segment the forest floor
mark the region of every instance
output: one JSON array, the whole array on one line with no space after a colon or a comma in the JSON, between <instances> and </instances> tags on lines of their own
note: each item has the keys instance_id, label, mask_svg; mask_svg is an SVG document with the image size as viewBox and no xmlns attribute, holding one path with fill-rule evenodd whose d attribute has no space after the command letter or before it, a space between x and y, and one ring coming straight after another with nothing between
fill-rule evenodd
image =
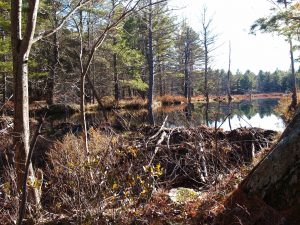
<instances>
[{"instance_id":1,"label":"forest floor","mask_svg":"<svg viewBox=\"0 0 300 225\"><path fill-rule=\"evenodd\" d=\"M35 168L40 168L44 173L44 178L41 184L43 210L29 216L26 224L202 224L215 224L215 217L223 211L226 197L229 193L236 189L239 183L268 150L278 135L273 131L269 131L256 128L247 129L243 128L225 132L202 126L188 129L180 128L153 127L144 125L138 127L116 130L108 126L89 127L89 142L90 154L87 156L83 149L82 139L80 133L71 133L76 129L75 124L62 123L56 124L50 129L49 124L45 123L35 149L33 160ZM0 133L2 144L0 161L1 166L0 185L0 224L12 224L16 220L18 197L14 184L13 168L11 162L12 146L10 133L10 128L3 121L1 129L7 126L7 132ZM32 125L33 131L35 126L33 120ZM33 209L28 205L29 212Z\"/></svg>"}]
</instances>

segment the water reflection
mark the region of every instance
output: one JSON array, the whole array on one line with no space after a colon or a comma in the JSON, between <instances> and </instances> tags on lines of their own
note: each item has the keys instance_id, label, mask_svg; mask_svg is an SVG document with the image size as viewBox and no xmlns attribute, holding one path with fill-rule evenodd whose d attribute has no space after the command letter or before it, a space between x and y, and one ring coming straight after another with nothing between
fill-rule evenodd
<instances>
[{"instance_id":1,"label":"water reflection","mask_svg":"<svg viewBox=\"0 0 300 225\"><path fill-rule=\"evenodd\" d=\"M202 125L206 125L212 127L219 127L225 130L230 130L242 127L257 127L279 131L283 131L285 127L284 121L280 117L274 110L278 103L278 99L260 99L256 100L226 103L218 103L214 102L209 104L203 103L190 104L187 106L181 105L170 107L165 107L153 110L153 117L155 120L155 124L161 125L166 117L168 115L168 119L165 125L168 127L192 127ZM123 110L107 112L108 121L107 123L124 129L134 126L138 126L147 123L149 117L147 109L133 111ZM96 126L104 122L105 120L102 113L90 113L86 114L88 126ZM67 122L75 124L80 124L79 115L74 115L71 117L66 116L65 118L55 119L51 121L52 125L58 124L62 122Z\"/></svg>"},{"instance_id":2,"label":"water reflection","mask_svg":"<svg viewBox=\"0 0 300 225\"><path fill-rule=\"evenodd\" d=\"M163 108L156 112L156 123L160 125L167 114L168 116L168 125L169 127L206 125L212 127L220 127L225 130L229 130L241 127L259 127L265 129L270 129L278 131L282 131L286 128L284 122L274 110L278 103L278 99L256 99L258 100L236 102L226 103L197 103L184 109L171 111L172 108Z\"/></svg>"}]
</instances>

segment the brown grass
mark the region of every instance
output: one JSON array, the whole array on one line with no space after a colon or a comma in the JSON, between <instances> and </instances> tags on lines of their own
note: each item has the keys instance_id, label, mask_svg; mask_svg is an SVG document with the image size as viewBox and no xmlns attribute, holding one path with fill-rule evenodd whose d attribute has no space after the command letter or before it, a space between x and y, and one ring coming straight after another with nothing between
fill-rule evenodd
<instances>
[{"instance_id":1,"label":"brown grass","mask_svg":"<svg viewBox=\"0 0 300 225\"><path fill-rule=\"evenodd\" d=\"M104 107L104 110L121 109L131 109L133 110L138 109L142 109L147 107L147 100L140 98L136 97L127 99L122 99L119 101L115 101L113 97L109 96L106 96L102 98L102 103ZM97 111L98 109L98 104L89 104L87 107L87 111Z\"/></svg>"},{"instance_id":2,"label":"brown grass","mask_svg":"<svg viewBox=\"0 0 300 225\"><path fill-rule=\"evenodd\" d=\"M290 94L280 93L260 93L258 94L253 94L235 95L232 96L234 100L239 100L237 101L251 99L256 99L273 98L280 98L290 96Z\"/></svg>"},{"instance_id":3,"label":"brown grass","mask_svg":"<svg viewBox=\"0 0 300 225\"><path fill-rule=\"evenodd\" d=\"M184 103L188 102L187 101L185 97L184 96L174 95L163 95L165 96L160 96L156 98L156 101L159 101L163 104L161 105L178 105Z\"/></svg>"},{"instance_id":4,"label":"brown grass","mask_svg":"<svg viewBox=\"0 0 300 225\"><path fill-rule=\"evenodd\" d=\"M262 93L258 94L252 94L236 95L232 95L233 100L231 101L238 101L251 99L255 99L274 98L280 98L290 96L290 94L280 93ZM227 96L223 95L222 96L210 95L209 98L210 101L213 102L219 101L224 102L228 101L227 100ZM197 96L193 96L192 98L192 102L201 102L205 101L205 97L203 95L199 95Z\"/></svg>"}]
</instances>

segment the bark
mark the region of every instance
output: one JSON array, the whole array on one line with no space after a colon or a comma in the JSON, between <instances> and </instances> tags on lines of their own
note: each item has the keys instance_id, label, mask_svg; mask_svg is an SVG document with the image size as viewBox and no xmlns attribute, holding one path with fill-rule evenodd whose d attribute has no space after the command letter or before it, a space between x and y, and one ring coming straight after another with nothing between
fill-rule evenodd
<instances>
[{"instance_id":1,"label":"bark","mask_svg":"<svg viewBox=\"0 0 300 225\"><path fill-rule=\"evenodd\" d=\"M11 0L11 38L13 62L14 98L14 137L15 165L17 180L16 182L18 190L22 190L22 182L26 171L25 166L29 151L29 138L30 134L29 125L28 78L28 60L36 23L39 1L37 0L29 1L29 9L27 19L26 29L23 38L21 33L22 25L22 1L18 0ZM34 188L29 192L33 192L33 197L28 200L38 205L40 200ZM34 177L34 174L31 162L28 167L28 171L30 176Z\"/></svg>"},{"instance_id":2,"label":"bark","mask_svg":"<svg viewBox=\"0 0 300 225\"><path fill-rule=\"evenodd\" d=\"M80 109L81 113L80 115L82 128L83 132L84 148L84 149L86 153L88 162L89 162L89 154L88 141L87 128L85 112L85 76L84 77L82 73L81 75L80 84L80 90L81 94L80 95Z\"/></svg>"},{"instance_id":3,"label":"bark","mask_svg":"<svg viewBox=\"0 0 300 225\"><path fill-rule=\"evenodd\" d=\"M232 99L231 94L231 90L230 86L231 82L230 80L231 68L231 44L229 41L229 62L228 66L227 81L227 93L228 101L229 103Z\"/></svg>"},{"instance_id":4,"label":"bark","mask_svg":"<svg viewBox=\"0 0 300 225\"><path fill-rule=\"evenodd\" d=\"M204 93L207 104L209 102L208 85L208 51L207 38L206 29L204 32L204 58L205 56L204 61L205 65L203 66L205 66L204 71Z\"/></svg>"},{"instance_id":5,"label":"bark","mask_svg":"<svg viewBox=\"0 0 300 225\"><path fill-rule=\"evenodd\" d=\"M208 101L209 103L209 93L208 84L209 62L210 64L212 59L211 56L212 52L216 49L214 45L216 41L217 35L213 34L213 32L211 28L212 24L212 18L208 18L207 15L207 8L205 7L203 8L202 17L202 22L201 20L202 29L201 33L204 52L204 95L207 103Z\"/></svg>"},{"instance_id":6,"label":"bark","mask_svg":"<svg viewBox=\"0 0 300 225\"><path fill-rule=\"evenodd\" d=\"M160 57L157 57L158 67L158 72L157 76L158 74L159 84L159 95L162 96L163 96L164 91L163 90L163 82L162 78L163 74L163 69L161 63L162 65L161 59L160 61Z\"/></svg>"},{"instance_id":7,"label":"bark","mask_svg":"<svg viewBox=\"0 0 300 225\"><path fill-rule=\"evenodd\" d=\"M30 134L29 125L29 117L28 74L28 62L32 44L45 37L47 37L57 32L74 12L88 2L82 0L63 18L58 26L51 30L43 33L36 37L34 37L37 19L37 16L39 4L39 0L31 0L27 1L28 7L26 14L26 24L22 23L22 14L23 4L22 0L11 0L11 40L13 64L14 98L14 128L13 143L15 154L15 167L17 180L16 181L18 190L22 190L22 181L27 179L26 173L34 179L34 174L30 158L29 160L28 171L26 171L25 163L28 158L29 150L29 138ZM29 190L29 201L37 206L41 201L36 189L31 187ZM22 27L25 26L24 36L22 36Z\"/></svg>"},{"instance_id":8,"label":"bark","mask_svg":"<svg viewBox=\"0 0 300 225\"><path fill-rule=\"evenodd\" d=\"M120 94L118 93L120 93L119 86L119 80L117 68L117 55L115 52L113 55L113 67L114 83L114 96L116 101L119 101ZM117 44L116 39L115 37L113 40L113 45L116 45Z\"/></svg>"},{"instance_id":9,"label":"bark","mask_svg":"<svg viewBox=\"0 0 300 225\"><path fill-rule=\"evenodd\" d=\"M293 47L293 43L291 37L289 36L288 38L290 55L291 65L291 69L293 81L293 86L292 101L290 106L289 107L290 110L295 110L297 105L297 84L295 70L294 62ZM286 0L283 1L283 2L285 6L285 9L287 9L287 4L288 4Z\"/></svg>"},{"instance_id":10,"label":"bark","mask_svg":"<svg viewBox=\"0 0 300 225\"><path fill-rule=\"evenodd\" d=\"M6 92L7 92L6 88L7 84L6 85L7 81L7 73L4 69L4 71L2 71L2 87L3 85L2 94L2 101L4 105L6 101ZM3 40L4 41L5 41L6 35L4 31L3 31L1 35ZM7 60L6 55L4 55L3 58L3 62L6 62Z\"/></svg>"},{"instance_id":11,"label":"bark","mask_svg":"<svg viewBox=\"0 0 300 225\"><path fill-rule=\"evenodd\" d=\"M184 95L187 100L188 100L188 104L192 103L191 102L190 81L189 66L190 56L190 47L189 32L189 28L187 28L186 35L185 45L184 58Z\"/></svg>"},{"instance_id":12,"label":"bark","mask_svg":"<svg viewBox=\"0 0 300 225\"><path fill-rule=\"evenodd\" d=\"M57 75L57 69L59 62L59 49L58 36L57 32L53 34L53 48L50 55L50 66L49 77L47 81L46 94L46 101L48 105L53 105L54 103L54 93L55 79ZM55 27L58 26L58 22L56 14L56 10L55 9L53 13L54 19Z\"/></svg>"},{"instance_id":13,"label":"bark","mask_svg":"<svg viewBox=\"0 0 300 225\"><path fill-rule=\"evenodd\" d=\"M273 149L253 170L242 184L242 189L247 193L256 195L271 202L275 199L270 198L273 193L284 192L276 196L276 199L282 198L281 201L296 201L296 199L288 198L286 197L297 193L285 193L288 195L281 195L289 189L300 183L299 175L300 173L300 144L299 140L300 134L300 113L298 112L286 129L282 135L279 141ZM276 206L280 208L280 205ZM286 183L288 181L291 183Z\"/></svg>"},{"instance_id":14,"label":"bark","mask_svg":"<svg viewBox=\"0 0 300 225\"><path fill-rule=\"evenodd\" d=\"M80 19L79 24L78 26L77 24L77 30L79 34L80 42L79 58L80 68L80 116L80 120L82 128L82 134L84 146L84 150L87 158L88 164L89 162L89 154L87 128L85 112L85 98L86 94L85 85L85 80L88 73L89 67L85 69L83 65L83 41L82 37L83 27L83 18L82 11L80 11L79 14Z\"/></svg>"},{"instance_id":15,"label":"bark","mask_svg":"<svg viewBox=\"0 0 300 225\"><path fill-rule=\"evenodd\" d=\"M29 168L30 166L33 153L37 140L42 128L43 121L44 120L40 119L39 123L35 132L32 138L32 140L29 151L27 160L26 161L25 170L25 174L23 178L23 181L22 186L23 184L22 192L20 200L19 215L18 221L18 225L21 225L25 214L27 198L26 199L27 189L27 179L29 171ZM35 189L36 195L39 198L35 200L37 201L40 201L41 197L41 190ZM37 205L38 208L36 209L40 209L40 204ZM39 181L43 182L42 177L39 177L42 179Z\"/></svg>"},{"instance_id":16,"label":"bark","mask_svg":"<svg viewBox=\"0 0 300 225\"><path fill-rule=\"evenodd\" d=\"M209 126L209 112L208 114L209 110L209 102L207 101L205 105L205 118L206 126Z\"/></svg>"},{"instance_id":17,"label":"bark","mask_svg":"<svg viewBox=\"0 0 300 225\"><path fill-rule=\"evenodd\" d=\"M4 105L6 101L6 81L7 75L6 77L6 72L3 72L2 79L3 90L2 91L2 101Z\"/></svg>"},{"instance_id":18,"label":"bark","mask_svg":"<svg viewBox=\"0 0 300 225\"><path fill-rule=\"evenodd\" d=\"M152 0L149 0L149 6L148 25L148 57L147 55L148 60L149 78L148 100L148 122L152 125L154 125L153 107L153 103L154 83L154 69L153 50L153 33L152 29L153 25L152 16Z\"/></svg>"},{"instance_id":19,"label":"bark","mask_svg":"<svg viewBox=\"0 0 300 225\"><path fill-rule=\"evenodd\" d=\"M300 134L300 113L299 110L282 135L278 142L271 151L250 173L240 185L239 189L234 192L228 200L226 204L226 211L219 217L220 224L234 224L238 222L241 224L252 225L256 224L275 225L283 224L296 225L300 224L300 217L299 213L300 207L299 197L300 187L300 144L299 140Z\"/></svg>"},{"instance_id":20,"label":"bark","mask_svg":"<svg viewBox=\"0 0 300 225\"><path fill-rule=\"evenodd\" d=\"M291 67L292 76L293 82L293 86L292 101L290 106L290 110L291 109L295 110L297 105L298 100L297 99L297 84L295 70L294 59L293 48L293 44L291 39L289 38L290 53Z\"/></svg>"}]
</instances>

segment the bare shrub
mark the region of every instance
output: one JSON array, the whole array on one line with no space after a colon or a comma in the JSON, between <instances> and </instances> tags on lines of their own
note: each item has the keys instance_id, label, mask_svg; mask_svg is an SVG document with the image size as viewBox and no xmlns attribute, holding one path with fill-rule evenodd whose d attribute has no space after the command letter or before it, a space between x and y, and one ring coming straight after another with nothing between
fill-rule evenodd
<instances>
[{"instance_id":1,"label":"bare shrub","mask_svg":"<svg viewBox=\"0 0 300 225\"><path fill-rule=\"evenodd\" d=\"M83 142L81 138L71 134L66 135L62 142L58 142L48 155L51 162L46 174L49 181L46 190L48 196L44 203L54 212L72 215L77 214L78 218L84 216L93 215L93 219L99 218L95 215L101 215L110 208L127 207L131 207L144 201L151 195L155 183L154 181L161 171L159 164L149 168L144 167L147 156L120 136L116 135L111 136L102 132L91 129L89 132L89 146L90 152L89 163L83 149Z\"/></svg>"}]
</instances>

